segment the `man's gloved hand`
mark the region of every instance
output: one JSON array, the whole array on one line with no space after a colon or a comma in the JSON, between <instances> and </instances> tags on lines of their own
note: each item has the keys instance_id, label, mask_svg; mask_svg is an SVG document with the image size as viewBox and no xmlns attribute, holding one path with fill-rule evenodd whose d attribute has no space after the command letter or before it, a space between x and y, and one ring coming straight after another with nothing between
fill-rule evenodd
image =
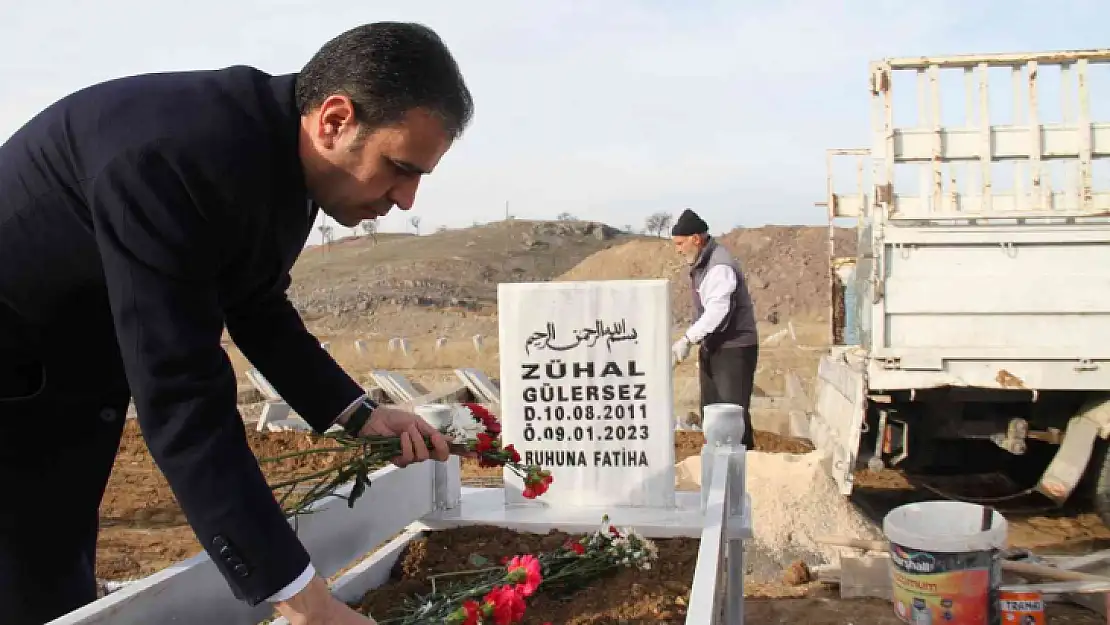
<instances>
[{"instance_id":1,"label":"man's gloved hand","mask_svg":"<svg viewBox=\"0 0 1110 625\"><path fill-rule=\"evenodd\" d=\"M688 357L691 350L691 344L684 334L680 339L673 344L672 349L672 366L684 361Z\"/></svg>"}]
</instances>

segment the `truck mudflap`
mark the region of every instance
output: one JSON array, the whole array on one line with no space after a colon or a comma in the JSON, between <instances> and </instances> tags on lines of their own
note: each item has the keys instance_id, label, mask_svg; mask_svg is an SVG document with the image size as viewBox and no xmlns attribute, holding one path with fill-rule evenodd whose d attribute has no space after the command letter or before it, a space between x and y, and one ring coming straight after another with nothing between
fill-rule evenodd
<instances>
[{"instance_id":1,"label":"truck mudflap","mask_svg":"<svg viewBox=\"0 0 1110 625\"><path fill-rule=\"evenodd\" d=\"M831 352L823 356L819 363L816 383L814 412L810 417L809 438L820 453L827 473L833 477L841 494L847 496L852 492L854 471L866 413L866 380L863 359L855 355L854 350L834 348Z\"/></svg>"},{"instance_id":2,"label":"truck mudflap","mask_svg":"<svg viewBox=\"0 0 1110 625\"><path fill-rule=\"evenodd\" d=\"M1090 461L1096 439L1110 434L1110 398L1099 398L1086 402L1077 415L1070 419L1062 442L1057 452L1036 485L1035 490L1048 498L1058 505L1062 505L1070 496L1081 480Z\"/></svg>"}]
</instances>

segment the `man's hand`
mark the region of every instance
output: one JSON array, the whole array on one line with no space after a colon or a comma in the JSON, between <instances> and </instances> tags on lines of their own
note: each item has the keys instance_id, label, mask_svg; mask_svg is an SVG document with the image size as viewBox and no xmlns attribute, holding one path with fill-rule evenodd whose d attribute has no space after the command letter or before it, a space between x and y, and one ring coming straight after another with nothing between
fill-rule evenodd
<instances>
[{"instance_id":1,"label":"man's hand","mask_svg":"<svg viewBox=\"0 0 1110 625\"><path fill-rule=\"evenodd\" d=\"M277 604L277 611L293 625L376 625L376 621L355 611L331 594L325 581L317 575L302 591L288 600Z\"/></svg>"},{"instance_id":2,"label":"man's hand","mask_svg":"<svg viewBox=\"0 0 1110 625\"><path fill-rule=\"evenodd\" d=\"M684 361L689 355L691 348L691 344L684 334L680 339L673 344L672 349L672 366Z\"/></svg>"},{"instance_id":3,"label":"man's hand","mask_svg":"<svg viewBox=\"0 0 1110 625\"><path fill-rule=\"evenodd\" d=\"M415 462L425 461L430 457L440 461L446 461L450 453L448 442L442 434L416 414L390 407L379 406L373 410L369 419L360 431L360 435L399 436L403 455L392 460L395 465L403 467ZM430 452L424 440L425 436L429 438L433 448Z\"/></svg>"}]
</instances>

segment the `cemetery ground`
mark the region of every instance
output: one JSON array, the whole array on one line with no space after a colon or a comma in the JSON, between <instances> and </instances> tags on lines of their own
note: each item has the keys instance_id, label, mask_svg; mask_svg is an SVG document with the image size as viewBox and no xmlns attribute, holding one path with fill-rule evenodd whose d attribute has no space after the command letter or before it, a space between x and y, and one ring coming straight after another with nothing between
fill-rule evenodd
<instances>
[{"instance_id":1,"label":"cemetery ground","mask_svg":"<svg viewBox=\"0 0 1110 625\"><path fill-rule=\"evenodd\" d=\"M420 236L384 234L338 241L328 249L310 248L295 267L290 296L310 327L351 375L369 387L371 370L389 370L432 391L457 384L456 368L472 367L498 379L496 284L504 281L583 280L630 278L670 278L675 325L690 322L689 285L667 239L622 233L602 225L576 221L542 222L510 221ZM826 228L769 227L733 230L719 238L743 263L760 324L761 346L753 413L757 425L756 450L748 454L748 488L753 504L755 539L747 544L745 588L749 623L898 623L889 602L881 600L840 600L835 587L784 584L783 572L799 559L815 565L822 557L812 538L838 527L860 532L873 531L883 511L924 494L894 471L858 474L857 506L837 496L826 477L815 470L809 443L791 437L790 413L809 405L818 358L827 340L827 232ZM202 551L131 419L102 506L96 573L104 580L123 581L148 575ZM599 607L572 620L553 603L549 611L529 612L557 623L665 622L668 613L679 623L693 568L697 541L673 541L664 547L673 565L668 574L634 579L625 573L575 599ZM1047 513L1007 514L1013 545L1082 553L1110 545L1110 533L1094 515L1073 509ZM254 431L263 404L244 376L249 366L232 345L228 347L240 384L240 406L251 448L262 458L315 445L305 433ZM441 570L469 568L468 559L493 545L543 540L529 535L480 545L467 529L438 532L435 558L411 549L401 560ZM683 420L697 408L697 372L690 360L675 370L674 403L676 419ZM270 483L320 468L330 460L316 455L311 464L304 460L262 465ZM703 439L697 432L676 432L675 462L692 461L700 451ZM488 486L498 474L464 461L462 476L465 484ZM1053 623L1094 623L1081 609L1052 606ZM838 254L852 254L854 234L837 233ZM406 337L409 353L387 349L391 337ZM396 589L420 580L404 580L399 567L391 586ZM485 338L479 354L470 340L475 334ZM354 340L364 341L365 353L355 351Z\"/></svg>"},{"instance_id":2,"label":"cemetery ground","mask_svg":"<svg viewBox=\"0 0 1110 625\"><path fill-rule=\"evenodd\" d=\"M748 488L755 508L756 539L748 543L746 589L750 622L873 623L897 623L887 600L840 600L836 590L816 582L794 586L783 581L783 573L798 559L817 565L822 558L813 536L876 527L886 509L923 495L896 471L859 472L856 498L866 505L858 507L834 494L826 478L805 460L812 458L810 442L777 433L757 430L756 451L749 454ZM148 455L134 418L127 424L121 449L101 510L102 525L97 560L98 577L119 582L145 576L201 551L162 475ZM660 547L670 564L649 575L623 573L575 597L578 620L571 619L565 602L540 603L530 614L558 623L602 623L608 618L647 622L681 622L696 559L697 539L662 541ZM322 335L341 364L367 385L370 370L390 369L433 391L456 383L454 367L475 366L496 380L496 340L487 341L480 355L469 342L456 341L436 350L432 341L414 341L408 355L389 351L385 340L369 340L366 353L358 354L353 347L354 335ZM470 557L499 549L530 548L544 537L518 534L506 539L503 529L438 531L426 544L436 548L407 552L388 589L403 590L419 587L428 573L472 568ZM1064 510L1051 513L1008 515L1012 545L1069 552L1086 552L1110 543L1110 532L1092 513ZM782 379L787 371L799 374L804 392L810 392L818 351L796 343L817 340L824 328L821 322L794 323L794 339L763 348L757 382L761 395L780 396L787 391ZM257 432L254 426L262 407L243 374L250 365L231 347L229 352L240 379L243 417L251 446L260 459L313 446L312 437L300 432ZM688 361L675 372L675 415L697 409L696 369ZM262 465L270 483L317 470L332 461L316 455L312 459ZM704 440L698 432L675 432L675 463L697 456ZM465 485L493 485L499 476L498 469L483 469L466 460L462 472ZM1054 623L1096 623L1079 608L1052 606ZM765 324L760 333L766 337L788 327ZM766 424L786 419L786 415L765 415L756 418ZM368 594L368 605L381 607L381 592ZM768 411L786 413L793 403L786 401ZM790 459L790 464L774 464L780 459Z\"/></svg>"}]
</instances>

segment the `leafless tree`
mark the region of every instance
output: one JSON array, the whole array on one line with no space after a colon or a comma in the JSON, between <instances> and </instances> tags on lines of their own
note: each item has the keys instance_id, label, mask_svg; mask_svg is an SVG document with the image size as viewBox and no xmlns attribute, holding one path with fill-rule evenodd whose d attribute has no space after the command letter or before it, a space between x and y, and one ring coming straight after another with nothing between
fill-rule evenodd
<instances>
[{"instance_id":1,"label":"leafless tree","mask_svg":"<svg viewBox=\"0 0 1110 625\"><path fill-rule=\"evenodd\" d=\"M663 212L659 212L651 215L646 219L645 226L646 231L654 234L660 238L663 232L671 226L674 217L669 213Z\"/></svg>"},{"instance_id":2,"label":"leafless tree","mask_svg":"<svg viewBox=\"0 0 1110 625\"><path fill-rule=\"evenodd\" d=\"M419 226L422 219L418 216L415 215L410 218L409 222L412 226L416 234L419 235L420 231Z\"/></svg>"},{"instance_id":3,"label":"leafless tree","mask_svg":"<svg viewBox=\"0 0 1110 625\"><path fill-rule=\"evenodd\" d=\"M326 248L329 248L334 238L334 230L332 226L325 221L317 228L321 234L322 240Z\"/></svg>"},{"instance_id":4,"label":"leafless tree","mask_svg":"<svg viewBox=\"0 0 1110 625\"><path fill-rule=\"evenodd\" d=\"M364 235L369 235L375 243L377 242L376 238L376 234L378 227L378 222L374 219L368 219L362 221L359 225Z\"/></svg>"}]
</instances>

